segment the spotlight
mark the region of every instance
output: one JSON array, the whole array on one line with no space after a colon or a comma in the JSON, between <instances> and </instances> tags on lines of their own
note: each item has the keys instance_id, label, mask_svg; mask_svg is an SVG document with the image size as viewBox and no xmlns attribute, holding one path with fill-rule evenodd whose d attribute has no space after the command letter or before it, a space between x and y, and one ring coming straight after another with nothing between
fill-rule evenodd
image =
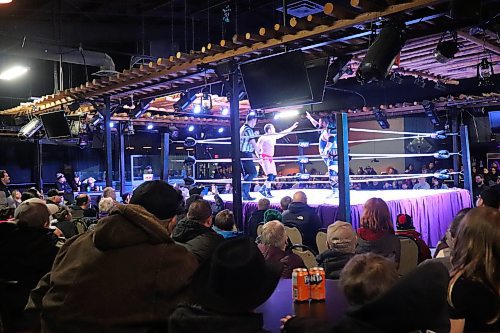
<instances>
[{"instance_id":1,"label":"spotlight","mask_svg":"<svg viewBox=\"0 0 500 333\"><path fill-rule=\"evenodd\" d=\"M194 125L190 125L188 128L189 133L190 132L194 131L195 128Z\"/></svg>"},{"instance_id":2,"label":"spotlight","mask_svg":"<svg viewBox=\"0 0 500 333\"><path fill-rule=\"evenodd\" d=\"M17 136L24 140L29 138L35 134L42 126L42 121L38 118L33 118L25 125L21 128Z\"/></svg>"},{"instance_id":3,"label":"spotlight","mask_svg":"<svg viewBox=\"0 0 500 333\"><path fill-rule=\"evenodd\" d=\"M447 89L445 85L439 80L435 83L434 88L435 89L441 91L446 91Z\"/></svg>"},{"instance_id":4,"label":"spotlight","mask_svg":"<svg viewBox=\"0 0 500 333\"><path fill-rule=\"evenodd\" d=\"M181 95L180 99L173 105L174 109L176 112L180 112L184 111L187 107L193 103L196 98L196 94L193 94L189 92L185 92L185 93Z\"/></svg>"},{"instance_id":5,"label":"spotlight","mask_svg":"<svg viewBox=\"0 0 500 333\"><path fill-rule=\"evenodd\" d=\"M114 122L110 122L109 125L110 128L114 128L115 124Z\"/></svg>"},{"instance_id":6,"label":"spotlight","mask_svg":"<svg viewBox=\"0 0 500 333\"><path fill-rule=\"evenodd\" d=\"M493 86L494 84L493 80L492 79L494 75L493 65L487 58L483 58L480 63L476 66L477 68L477 72L478 86L482 87L487 86Z\"/></svg>"},{"instance_id":7,"label":"spotlight","mask_svg":"<svg viewBox=\"0 0 500 333\"><path fill-rule=\"evenodd\" d=\"M390 78L391 81L399 85L401 85L403 83L403 79L402 75L396 72L393 72Z\"/></svg>"},{"instance_id":8,"label":"spotlight","mask_svg":"<svg viewBox=\"0 0 500 333\"><path fill-rule=\"evenodd\" d=\"M223 133L224 132L224 128L222 127L218 129L218 133Z\"/></svg>"},{"instance_id":9,"label":"spotlight","mask_svg":"<svg viewBox=\"0 0 500 333\"><path fill-rule=\"evenodd\" d=\"M150 130L152 130L154 127L154 125L150 123L150 124L147 125L147 129Z\"/></svg>"},{"instance_id":10,"label":"spotlight","mask_svg":"<svg viewBox=\"0 0 500 333\"><path fill-rule=\"evenodd\" d=\"M417 76L415 80L414 79L414 84L421 88L425 88L426 84L426 82L422 76Z\"/></svg>"},{"instance_id":11,"label":"spotlight","mask_svg":"<svg viewBox=\"0 0 500 333\"><path fill-rule=\"evenodd\" d=\"M396 57L400 52L406 40L406 28L404 24L395 20L391 20L386 22L374 42L369 48L364 58L358 68L356 74L358 81L362 83L367 82L383 80L386 77L389 70L394 63Z\"/></svg>"},{"instance_id":12,"label":"spotlight","mask_svg":"<svg viewBox=\"0 0 500 333\"><path fill-rule=\"evenodd\" d=\"M378 108L374 108L372 111L375 116L376 119L382 129L389 129L390 127L390 125L387 119L387 117L384 111Z\"/></svg>"},{"instance_id":13,"label":"spotlight","mask_svg":"<svg viewBox=\"0 0 500 333\"><path fill-rule=\"evenodd\" d=\"M222 115L225 116L229 115L229 109L226 107L224 107L221 112Z\"/></svg>"},{"instance_id":14,"label":"spotlight","mask_svg":"<svg viewBox=\"0 0 500 333\"><path fill-rule=\"evenodd\" d=\"M436 111L434 103L430 102L432 101L424 100L422 103L422 105L424 109L427 116L435 127L437 127L441 126L441 124L437 115L435 111Z\"/></svg>"},{"instance_id":15,"label":"spotlight","mask_svg":"<svg viewBox=\"0 0 500 333\"><path fill-rule=\"evenodd\" d=\"M445 31L442 35L434 51L434 56L439 63L445 63L454 58L455 54L459 51L457 36L457 33L454 31ZM452 40L443 40L447 35L448 33Z\"/></svg>"},{"instance_id":16,"label":"spotlight","mask_svg":"<svg viewBox=\"0 0 500 333\"><path fill-rule=\"evenodd\" d=\"M203 93L200 99L200 104L203 111L207 112L211 110L213 105L212 102L212 98L210 94L208 93Z\"/></svg>"},{"instance_id":17,"label":"spotlight","mask_svg":"<svg viewBox=\"0 0 500 333\"><path fill-rule=\"evenodd\" d=\"M202 109L201 105L200 104L196 104L193 109L193 111L196 115L197 114L201 113Z\"/></svg>"},{"instance_id":18,"label":"spotlight","mask_svg":"<svg viewBox=\"0 0 500 333\"><path fill-rule=\"evenodd\" d=\"M129 108L130 112L129 111L129 116L136 119L139 118L150 108L151 104L151 99L147 100L141 100L139 103L137 109L134 104L134 108ZM126 109L128 109L124 107L126 106L123 107Z\"/></svg>"},{"instance_id":19,"label":"spotlight","mask_svg":"<svg viewBox=\"0 0 500 333\"><path fill-rule=\"evenodd\" d=\"M101 115L97 112L94 117L90 120L90 124L95 127L96 127L101 123L103 119Z\"/></svg>"},{"instance_id":20,"label":"spotlight","mask_svg":"<svg viewBox=\"0 0 500 333\"><path fill-rule=\"evenodd\" d=\"M0 80L10 81L23 75L28 72L29 68L24 66L15 66L5 70L0 73Z\"/></svg>"},{"instance_id":21,"label":"spotlight","mask_svg":"<svg viewBox=\"0 0 500 333\"><path fill-rule=\"evenodd\" d=\"M284 110L286 111L279 112L275 114L274 119L277 120L286 118L290 118L295 117L299 115L299 111L297 110Z\"/></svg>"}]
</instances>

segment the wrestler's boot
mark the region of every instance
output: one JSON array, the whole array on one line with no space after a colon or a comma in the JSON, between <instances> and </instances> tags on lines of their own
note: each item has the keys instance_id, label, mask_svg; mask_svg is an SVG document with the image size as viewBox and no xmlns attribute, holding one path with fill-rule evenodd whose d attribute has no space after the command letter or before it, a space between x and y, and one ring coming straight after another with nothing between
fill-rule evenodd
<instances>
[{"instance_id":1,"label":"wrestler's boot","mask_svg":"<svg viewBox=\"0 0 500 333\"><path fill-rule=\"evenodd\" d=\"M270 188L271 187L267 188L266 189L266 196L267 198L271 198L274 197L271 193Z\"/></svg>"},{"instance_id":2,"label":"wrestler's boot","mask_svg":"<svg viewBox=\"0 0 500 333\"><path fill-rule=\"evenodd\" d=\"M259 190L259 192L262 196L267 197L266 189L266 185L264 184Z\"/></svg>"}]
</instances>

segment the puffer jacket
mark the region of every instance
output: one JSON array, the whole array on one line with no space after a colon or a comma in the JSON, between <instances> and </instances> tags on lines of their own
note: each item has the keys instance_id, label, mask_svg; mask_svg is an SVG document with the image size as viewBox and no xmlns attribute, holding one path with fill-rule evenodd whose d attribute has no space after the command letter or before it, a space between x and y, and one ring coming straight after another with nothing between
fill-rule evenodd
<instances>
[{"instance_id":1,"label":"puffer jacket","mask_svg":"<svg viewBox=\"0 0 500 333\"><path fill-rule=\"evenodd\" d=\"M210 257L217 246L224 238L212 229L192 220L185 219L179 222L178 222L171 236L175 241L184 246L192 253L196 256L200 263L210 258Z\"/></svg>"}]
</instances>

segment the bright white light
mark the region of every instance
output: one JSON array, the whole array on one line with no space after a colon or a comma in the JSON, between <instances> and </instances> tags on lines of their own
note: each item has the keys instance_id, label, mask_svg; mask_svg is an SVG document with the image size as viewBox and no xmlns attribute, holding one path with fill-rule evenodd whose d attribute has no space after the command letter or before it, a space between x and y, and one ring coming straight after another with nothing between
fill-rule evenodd
<instances>
[{"instance_id":1,"label":"bright white light","mask_svg":"<svg viewBox=\"0 0 500 333\"><path fill-rule=\"evenodd\" d=\"M218 133L223 133L224 131L224 127L223 129L222 127L218 129Z\"/></svg>"},{"instance_id":2,"label":"bright white light","mask_svg":"<svg viewBox=\"0 0 500 333\"><path fill-rule=\"evenodd\" d=\"M15 66L8 69L7 69L0 73L0 80L6 80L6 81L14 79L26 73L29 69L28 67L20 66Z\"/></svg>"},{"instance_id":3,"label":"bright white light","mask_svg":"<svg viewBox=\"0 0 500 333\"><path fill-rule=\"evenodd\" d=\"M0 0L0 4L5 4L10 3L13 1L11 0Z\"/></svg>"},{"instance_id":4,"label":"bright white light","mask_svg":"<svg viewBox=\"0 0 500 333\"><path fill-rule=\"evenodd\" d=\"M114 122L110 122L109 126L110 128L114 128L115 124Z\"/></svg>"},{"instance_id":5,"label":"bright white light","mask_svg":"<svg viewBox=\"0 0 500 333\"><path fill-rule=\"evenodd\" d=\"M190 132L194 131L194 125L190 125L188 128L189 133Z\"/></svg>"},{"instance_id":6,"label":"bright white light","mask_svg":"<svg viewBox=\"0 0 500 333\"><path fill-rule=\"evenodd\" d=\"M297 110L285 110L287 111L282 111L275 114L274 119L276 120L280 119L289 118L295 117L299 115L299 111Z\"/></svg>"},{"instance_id":7,"label":"bright white light","mask_svg":"<svg viewBox=\"0 0 500 333\"><path fill-rule=\"evenodd\" d=\"M199 114L201 111L201 105L197 104L194 106L193 112L196 114Z\"/></svg>"},{"instance_id":8,"label":"bright white light","mask_svg":"<svg viewBox=\"0 0 500 333\"><path fill-rule=\"evenodd\" d=\"M249 115L251 115L255 116L256 114L256 112L255 111L251 111L250 110Z\"/></svg>"},{"instance_id":9,"label":"bright white light","mask_svg":"<svg viewBox=\"0 0 500 333\"><path fill-rule=\"evenodd\" d=\"M154 127L153 124L148 124L147 127L148 130L154 129L152 128Z\"/></svg>"},{"instance_id":10,"label":"bright white light","mask_svg":"<svg viewBox=\"0 0 500 333\"><path fill-rule=\"evenodd\" d=\"M229 109L227 108L223 108L221 114L225 116L228 115L229 115Z\"/></svg>"}]
</instances>

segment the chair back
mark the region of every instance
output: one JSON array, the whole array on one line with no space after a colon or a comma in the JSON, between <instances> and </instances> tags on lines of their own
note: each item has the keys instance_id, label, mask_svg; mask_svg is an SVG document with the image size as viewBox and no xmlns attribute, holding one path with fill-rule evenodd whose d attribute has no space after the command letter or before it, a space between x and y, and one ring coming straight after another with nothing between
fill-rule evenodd
<instances>
[{"instance_id":1,"label":"chair back","mask_svg":"<svg viewBox=\"0 0 500 333\"><path fill-rule=\"evenodd\" d=\"M264 222L262 222L258 224L257 227L257 235L258 237L262 235L263 225L264 227Z\"/></svg>"},{"instance_id":2,"label":"chair back","mask_svg":"<svg viewBox=\"0 0 500 333\"><path fill-rule=\"evenodd\" d=\"M298 228L295 225L286 223L285 226L286 233L288 237L293 245L302 245L303 243L303 238L302 234Z\"/></svg>"},{"instance_id":3,"label":"chair back","mask_svg":"<svg viewBox=\"0 0 500 333\"><path fill-rule=\"evenodd\" d=\"M72 220L76 227L78 235L79 234L83 233L87 230L87 226L83 219L74 219Z\"/></svg>"},{"instance_id":4,"label":"chair back","mask_svg":"<svg viewBox=\"0 0 500 333\"><path fill-rule=\"evenodd\" d=\"M316 243L318 250L319 253L323 253L324 252L328 249L327 244L327 233L323 231L319 231L316 235Z\"/></svg>"},{"instance_id":5,"label":"chair back","mask_svg":"<svg viewBox=\"0 0 500 333\"><path fill-rule=\"evenodd\" d=\"M304 245L293 245L292 248L292 252L299 256L303 261L305 265L308 269L313 267L317 267L318 265L314 251L308 247Z\"/></svg>"},{"instance_id":6,"label":"chair back","mask_svg":"<svg viewBox=\"0 0 500 333\"><path fill-rule=\"evenodd\" d=\"M404 276L417 267L418 263L418 255L419 251L417 243L412 239L408 237L398 236L401 244L401 250L400 261L398 271L399 275Z\"/></svg>"}]
</instances>

